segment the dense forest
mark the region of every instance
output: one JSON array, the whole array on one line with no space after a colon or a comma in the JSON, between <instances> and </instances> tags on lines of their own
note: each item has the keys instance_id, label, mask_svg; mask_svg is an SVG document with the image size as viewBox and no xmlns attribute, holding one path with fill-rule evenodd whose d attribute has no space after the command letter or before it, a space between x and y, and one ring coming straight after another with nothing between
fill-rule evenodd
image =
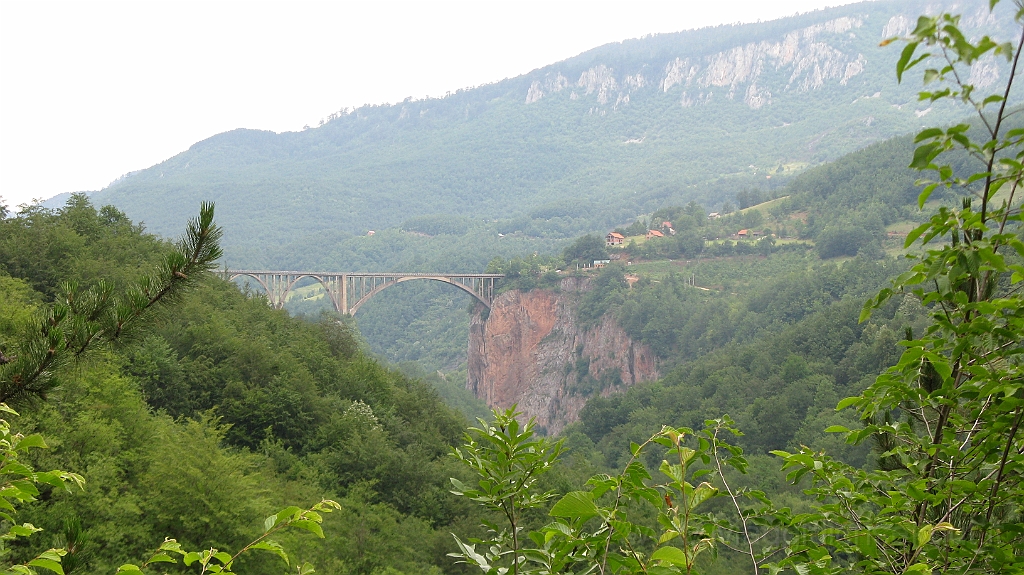
<instances>
[{"instance_id":1,"label":"dense forest","mask_svg":"<svg viewBox=\"0 0 1024 575\"><path fill-rule=\"evenodd\" d=\"M19 518L45 530L38 538L6 547L7 561L23 561L62 541L69 525L79 525L85 539L76 555L82 572L110 572L123 562L140 562L167 536L191 548L236 548L258 535L262 517L290 503L312 503L325 496L339 501L342 511L326 516L324 543L286 533L282 541L290 553L332 573L453 573L451 533L474 533L481 512L447 492L448 477L466 477L447 451L459 444L467 419L440 399L480 416L483 409L433 375L407 365L415 379L370 359L352 326L327 315L299 320L211 275L130 338L96 350L62 372L59 386L44 397L27 397L11 404L22 413L11 421L25 433L41 433L51 448L31 453L34 468L68 470L87 478L83 490L43 490L38 501L19 507ZM748 433L741 442L759 473L751 481L797 498L773 468L767 450L812 445L863 463L868 448L847 446L821 431L829 425L855 425L856 419L833 411L837 399L862 390L874 374L898 358L898 330L923 322L919 304L893 304L866 324L856 324L856 314L863 299L895 271L895 262L858 257L841 264L807 264L816 254L804 250L755 260L725 258L717 262L722 275L755 265L751 276L771 277L743 298L694 290L680 273L626 287L621 265L603 269L580 310L584 319L609 308L632 335L680 363L663 380L608 399L594 398L565 434L571 455L541 484L563 492L575 488L583 474L620 467L631 441L666 424L697 426L711 414L730 413ZM16 339L61 292L60 282L71 280L86 288L107 280L120 289L157 264L172 246L136 226L114 207L96 210L85 196L74 196L62 210L32 209L0 222L2 354L18 354ZM254 557L238 567L248 572L278 572L284 565Z\"/></svg>"},{"instance_id":2,"label":"dense forest","mask_svg":"<svg viewBox=\"0 0 1024 575\"><path fill-rule=\"evenodd\" d=\"M35 502L19 507L17 519L45 530L37 537L4 546L4 562L21 562L60 542L68 522L81 526L85 538L79 552L80 572L112 572L123 562L141 563L168 536L191 548L217 547L235 549L260 534L263 517L290 503L309 505L327 496L340 502L343 510L327 517L324 527L332 536L321 543L299 538L284 544L327 573L438 573L450 570L448 532L467 528L476 512L447 492L448 477L460 473L446 455L463 433L465 417L445 405L430 386L383 366L367 356L351 328L329 317L309 322L292 318L210 274L168 311L158 312L131 339L98 348L58 373L59 386L42 396L26 396L10 404L22 414L9 420L22 433L41 433L51 448L32 452L31 464L38 469L62 469L85 476L85 488L65 493L46 485ZM146 233L111 206L97 211L84 196L75 196L61 210L32 209L0 221L0 352L5 358L24 354L17 342L71 280L86 289L107 280L119 289L156 266L172 246ZM244 572L280 572L285 563L259 556L244 564Z\"/></svg>"}]
</instances>

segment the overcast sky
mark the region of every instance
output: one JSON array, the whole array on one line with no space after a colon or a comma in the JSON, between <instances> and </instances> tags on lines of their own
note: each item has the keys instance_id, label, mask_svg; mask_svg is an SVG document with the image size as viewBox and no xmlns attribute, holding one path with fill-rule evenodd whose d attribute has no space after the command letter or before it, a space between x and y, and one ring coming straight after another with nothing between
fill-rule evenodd
<instances>
[{"instance_id":1,"label":"overcast sky","mask_svg":"<svg viewBox=\"0 0 1024 575\"><path fill-rule=\"evenodd\" d=\"M852 2L845 0L803 0L547 1L287 2L199 2L134 0L130 2L53 2L0 0L0 195L10 207L63 192L97 190L124 173L152 166L215 134L240 127L280 131L298 130L341 108L432 96L519 75L606 43L647 35L742 21L766 20Z\"/></svg>"}]
</instances>

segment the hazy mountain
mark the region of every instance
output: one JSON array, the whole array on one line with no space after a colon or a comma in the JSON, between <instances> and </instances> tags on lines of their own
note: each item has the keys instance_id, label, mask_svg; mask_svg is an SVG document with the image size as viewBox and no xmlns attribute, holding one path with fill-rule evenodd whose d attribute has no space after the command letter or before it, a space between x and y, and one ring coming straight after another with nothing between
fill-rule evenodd
<instances>
[{"instance_id":1,"label":"hazy mountain","mask_svg":"<svg viewBox=\"0 0 1024 575\"><path fill-rule=\"evenodd\" d=\"M284 133L240 129L214 136L162 163L119 180L95 195L97 204L113 203L157 233L173 233L202 200L215 200L226 232L225 244L231 265L289 266L298 259L297 248L305 245L304 264L334 267L340 257L308 252L308 247L399 224L417 215L454 214L478 220L508 219L507 231L528 230L527 235L566 236L619 223L663 205L697 199L712 207L744 188L774 188L798 172L876 141L960 117L964 112L917 102L918 80L898 86L893 71L900 46L878 47L881 39L910 31L918 13L936 10L936 2L899 0L861 3L763 23L725 26L653 36L610 44L512 79L432 99L341 111L314 129ZM981 1L963 4L965 29L990 31L1001 25ZM990 85L1007 72L1001 64L987 60L975 66L971 75L979 85Z\"/></svg>"}]
</instances>

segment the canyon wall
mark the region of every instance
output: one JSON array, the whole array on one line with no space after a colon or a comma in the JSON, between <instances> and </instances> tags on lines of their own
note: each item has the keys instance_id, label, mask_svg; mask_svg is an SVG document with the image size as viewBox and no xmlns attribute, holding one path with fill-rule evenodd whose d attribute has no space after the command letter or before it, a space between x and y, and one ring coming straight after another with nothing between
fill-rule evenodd
<instances>
[{"instance_id":1,"label":"canyon wall","mask_svg":"<svg viewBox=\"0 0 1024 575\"><path fill-rule=\"evenodd\" d=\"M585 278L564 278L558 290L509 291L496 297L489 312L480 304L471 318L467 387L491 407L506 408L516 403L527 417L535 417L538 425L550 434L555 434L574 421L588 398L599 393L605 396L623 391L637 382L657 379L659 375L653 351L645 345L633 341L608 313L594 326L581 326L576 313L580 295L589 289L590 280Z\"/></svg>"}]
</instances>

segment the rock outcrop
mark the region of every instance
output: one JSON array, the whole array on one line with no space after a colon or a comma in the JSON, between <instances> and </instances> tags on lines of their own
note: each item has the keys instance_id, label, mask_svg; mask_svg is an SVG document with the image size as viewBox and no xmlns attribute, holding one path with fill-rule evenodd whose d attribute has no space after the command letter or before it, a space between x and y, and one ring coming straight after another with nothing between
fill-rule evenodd
<instances>
[{"instance_id":1,"label":"rock outcrop","mask_svg":"<svg viewBox=\"0 0 1024 575\"><path fill-rule=\"evenodd\" d=\"M682 86L681 104L685 107L707 103L717 92L732 100L739 95L750 108L757 109L771 104L774 94L785 91L805 92L822 88L829 81L836 81L843 86L866 69L867 61L863 54L837 48L831 44L839 37L856 36L853 31L865 25L861 18L845 16L792 31L777 41L764 41L743 44L727 50L699 57L678 56L665 64L659 78L649 78L642 70L617 80L616 71L603 64L598 64L584 71L575 85L586 96L597 92L597 102L602 106L614 100L616 107L629 102L630 94L649 86L668 92L677 86ZM524 100L529 105L568 86L568 80L560 72L548 72L543 81L533 81ZM902 30L906 25L895 17L885 25L885 31ZM646 74L656 73L647 69Z\"/></svg>"},{"instance_id":2,"label":"rock outcrop","mask_svg":"<svg viewBox=\"0 0 1024 575\"><path fill-rule=\"evenodd\" d=\"M555 64L529 86L525 103L533 104L570 86L574 87L569 96L571 101L594 94L600 107L614 102L614 108L629 104L631 98L646 89L678 94L678 103L684 107L704 105L716 98L741 99L750 109L762 109L786 92L802 93L826 88L829 84L845 87L869 68L880 64L878 52L872 52L872 61L860 50L875 48L875 29L863 16L851 15L836 18L788 31L775 38L739 44L728 49L708 54L682 52L666 60L650 59L636 69L637 63L618 70L604 64L597 63L584 70L573 85L567 78L568 70L560 70L566 63ZM976 62L971 70L970 83L985 89L1000 78L999 62L990 57ZM891 16L881 27L881 40L909 34L916 26L916 19L910 13ZM997 25L996 15L983 7L964 12L963 26L973 34ZM871 38L870 47L855 41L858 37ZM590 108L588 113L602 115L605 110ZM938 6L927 6L925 12L934 12Z\"/></svg>"},{"instance_id":3,"label":"rock outcrop","mask_svg":"<svg viewBox=\"0 0 1024 575\"><path fill-rule=\"evenodd\" d=\"M609 314L594 326L582 327L576 313L579 296L589 288L589 280L578 278L562 279L560 290L509 291L495 299L489 313L480 305L471 319L467 387L492 407L506 408L516 403L526 417L535 417L538 425L550 434L555 434L576 419L587 399L597 394L606 396L623 391L637 382L659 378L654 352L648 346L633 341Z\"/></svg>"}]
</instances>

